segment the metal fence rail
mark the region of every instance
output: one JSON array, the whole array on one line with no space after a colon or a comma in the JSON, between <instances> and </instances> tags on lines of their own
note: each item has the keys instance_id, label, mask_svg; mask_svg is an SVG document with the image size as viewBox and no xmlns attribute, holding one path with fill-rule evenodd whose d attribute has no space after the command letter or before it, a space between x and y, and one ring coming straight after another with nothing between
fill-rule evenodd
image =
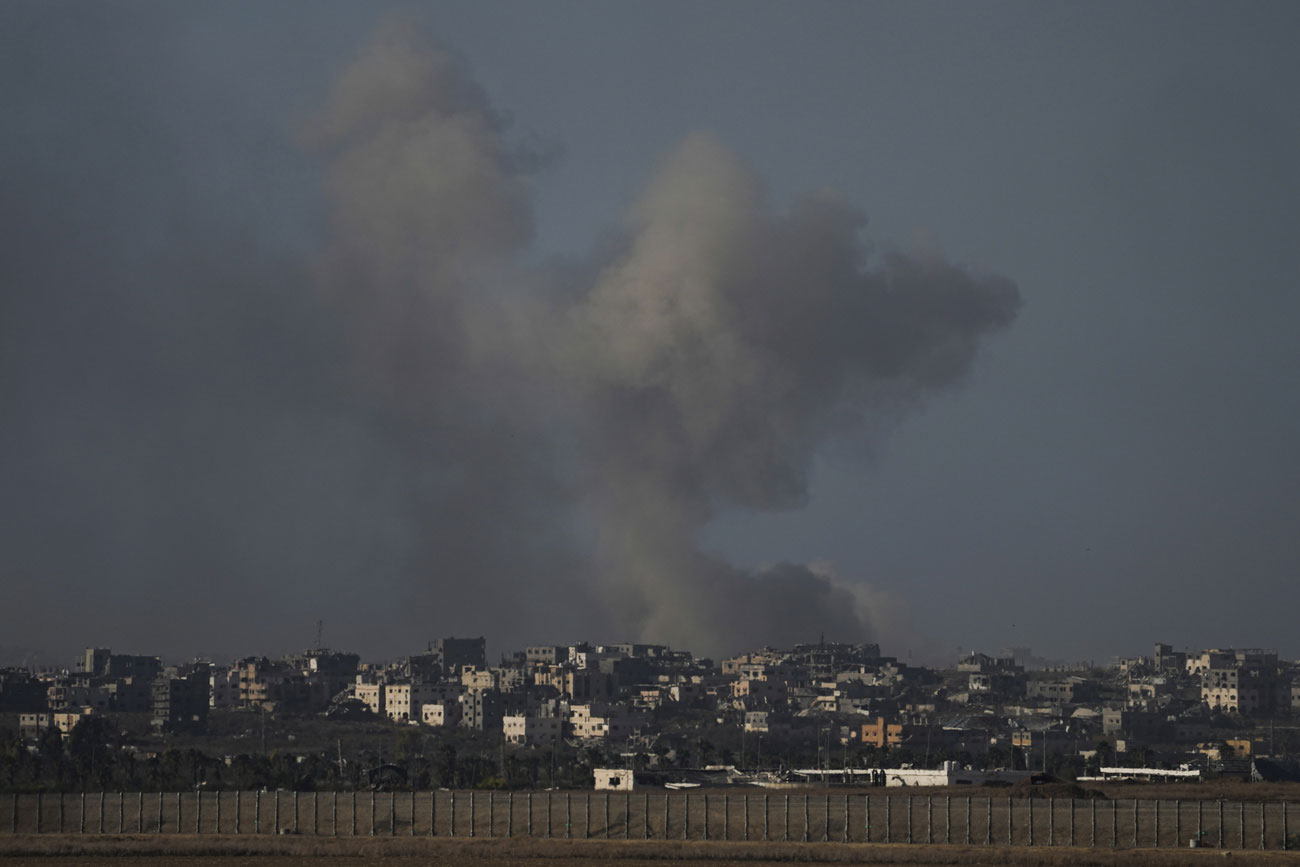
<instances>
[{"instance_id":1,"label":"metal fence rail","mask_svg":"<svg viewBox=\"0 0 1300 867\"><path fill-rule=\"evenodd\" d=\"M974 795L966 797L877 794L737 794L713 792L504 792L471 790L424 792L292 792L286 791L31 793L0 795L0 833L21 834L139 834L516 837L888 843L1115 848L1199 847L1276 850L1296 848L1300 840L1291 841L1288 803L1157 800L1020 799Z\"/></svg>"}]
</instances>

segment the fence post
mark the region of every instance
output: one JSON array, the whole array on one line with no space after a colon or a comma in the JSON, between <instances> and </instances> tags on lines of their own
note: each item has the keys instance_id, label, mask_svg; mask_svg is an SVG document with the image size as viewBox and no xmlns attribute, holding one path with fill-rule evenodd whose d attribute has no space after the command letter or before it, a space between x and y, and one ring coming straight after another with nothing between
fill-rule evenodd
<instances>
[{"instance_id":1,"label":"fence post","mask_svg":"<svg viewBox=\"0 0 1300 867\"><path fill-rule=\"evenodd\" d=\"M1090 840L1089 847L1094 848L1096 844L1096 798L1089 800L1090 806Z\"/></svg>"},{"instance_id":2,"label":"fence post","mask_svg":"<svg viewBox=\"0 0 1300 867\"><path fill-rule=\"evenodd\" d=\"M370 819L369 828L369 836L376 836L376 793L372 790L369 794Z\"/></svg>"},{"instance_id":3,"label":"fence post","mask_svg":"<svg viewBox=\"0 0 1300 867\"><path fill-rule=\"evenodd\" d=\"M824 827L823 842L829 842L829 818L830 796L827 794L824 801Z\"/></svg>"},{"instance_id":4,"label":"fence post","mask_svg":"<svg viewBox=\"0 0 1300 867\"><path fill-rule=\"evenodd\" d=\"M871 843L870 806L870 794L864 795L864 842Z\"/></svg>"},{"instance_id":5,"label":"fence post","mask_svg":"<svg viewBox=\"0 0 1300 867\"><path fill-rule=\"evenodd\" d=\"M971 806L972 804L972 798L967 795L966 800L965 844L969 846L972 842L971 828L972 814Z\"/></svg>"},{"instance_id":6,"label":"fence post","mask_svg":"<svg viewBox=\"0 0 1300 867\"><path fill-rule=\"evenodd\" d=\"M1054 797L1049 796L1048 801L1049 807L1048 830L1048 843L1049 847L1054 845Z\"/></svg>"},{"instance_id":7,"label":"fence post","mask_svg":"<svg viewBox=\"0 0 1300 867\"><path fill-rule=\"evenodd\" d=\"M357 834L357 815L356 790L354 789L351 793L351 836L355 837ZM278 791L276 796L277 810L278 815Z\"/></svg>"},{"instance_id":8,"label":"fence post","mask_svg":"<svg viewBox=\"0 0 1300 867\"><path fill-rule=\"evenodd\" d=\"M571 798L571 793L566 793L565 801L566 817L566 839L572 838L572 821ZM471 794L471 805L472 803L472 792Z\"/></svg>"},{"instance_id":9,"label":"fence post","mask_svg":"<svg viewBox=\"0 0 1300 867\"><path fill-rule=\"evenodd\" d=\"M494 800L495 791L491 790L489 793L489 824L487 837L494 837Z\"/></svg>"},{"instance_id":10,"label":"fence post","mask_svg":"<svg viewBox=\"0 0 1300 867\"><path fill-rule=\"evenodd\" d=\"M709 796L706 792L704 796L703 829L703 839L707 841L709 838Z\"/></svg>"},{"instance_id":11,"label":"fence post","mask_svg":"<svg viewBox=\"0 0 1300 867\"><path fill-rule=\"evenodd\" d=\"M668 794L665 792L663 803L663 823L662 834L665 841L668 839L670 814L670 800Z\"/></svg>"},{"instance_id":12,"label":"fence post","mask_svg":"<svg viewBox=\"0 0 1300 867\"><path fill-rule=\"evenodd\" d=\"M951 796L945 796L945 844L951 844Z\"/></svg>"},{"instance_id":13,"label":"fence post","mask_svg":"<svg viewBox=\"0 0 1300 867\"><path fill-rule=\"evenodd\" d=\"M79 834L85 834L85 792L83 791L80 795L79 824Z\"/></svg>"},{"instance_id":14,"label":"fence post","mask_svg":"<svg viewBox=\"0 0 1300 867\"><path fill-rule=\"evenodd\" d=\"M124 807L125 793L120 791L118 800L119 804L119 822L118 833L120 834L124 833Z\"/></svg>"},{"instance_id":15,"label":"fence post","mask_svg":"<svg viewBox=\"0 0 1300 867\"><path fill-rule=\"evenodd\" d=\"M1160 842L1159 826L1160 815L1159 811L1160 799L1156 798L1153 803L1154 815L1153 823L1154 837L1153 844L1155 848L1159 848Z\"/></svg>"},{"instance_id":16,"label":"fence post","mask_svg":"<svg viewBox=\"0 0 1300 867\"><path fill-rule=\"evenodd\" d=\"M843 842L849 842L850 836L850 802L848 794L844 795L844 812L843 835Z\"/></svg>"},{"instance_id":17,"label":"fence post","mask_svg":"<svg viewBox=\"0 0 1300 867\"><path fill-rule=\"evenodd\" d=\"M507 795L507 837L513 837L513 791L509 791ZM414 821L412 824L412 834L414 834Z\"/></svg>"},{"instance_id":18,"label":"fence post","mask_svg":"<svg viewBox=\"0 0 1300 867\"><path fill-rule=\"evenodd\" d=\"M449 836L455 837L455 820L456 816L455 805L455 792L453 789L449 794L449 819L450 823ZM550 828L549 823L549 812L548 815L548 837ZM548 794L548 808L549 806L549 792Z\"/></svg>"},{"instance_id":19,"label":"fence post","mask_svg":"<svg viewBox=\"0 0 1300 867\"><path fill-rule=\"evenodd\" d=\"M789 796L788 794L784 796L784 815L783 838L784 842L789 840Z\"/></svg>"},{"instance_id":20,"label":"fence post","mask_svg":"<svg viewBox=\"0 0 1300 867\"><path fill-rule=\"evenodd\" d=\"M201 809L202 805L201 791L196 789L195 793L196 797L195 826L195 834L198 835L202 833Z\"/></svg>"},{"instance_id":21,"label":"fence post","mask_svg":"<svg viewBox=\"0 0 1300 867\"><path fill-rule=\"evenodd\" d=\"M1181 799L1175 799L1175 847L1181 847Z\"/></svg>"},{"instance_id":22,"label":"fence post","mask_svg":"<svg viewBox=\"0 0 1300 867\"><path fill-rule=\"evenodd\" d=\"M888 845L891 841L892 829L892 796L886 795L886 802L885 833L885 838L884 842Z\"/></svg>"},{"instance_id":23,"label":"fence post","mask_svg":"<svg viewBox=\"0 0 1300 867\"><path fill-rule=\"evenodd\" d=\"M42 793L38 792L35 795L35 833L41 833L42 815Z\"/></svg>"},{"instance_id":24,"label":"fence post","mask_svg":"<svg viewBox=\"0 0 1300 867\"><path fill-rule=\"evenodd\" d=\"M1118 800L1114 800L1112 803L1112 848L1118 848L1118 843L1117 820Z\"/></svg>"},{"instance_id":25,"label":"fence post","mask_svg":"<svg viewBox=\"0 0 1300 867\"><path fill-rule=\"evenodd\" d=\"M58 794L58 831L61 835L64 831L64 801L65 797L63 791Z\"/></svg>"},{"instance_id":26,"label":"fence post","mask_svg":"<svg viewBox=\"0 0 1300 867\"><path fill-rule=\"evenodd\" d=\"M1244 802L1239 802L1239 849L1244 849L1245 832L1244 813Z\"/></svg>"},{"instance_id":27,"label":"fence post","mask_svg":"<svg viewBox=\"0 0 1300 867\"><path fill-rule=\"evenodd\" d=\"M220 835L221 833L221 824L222 792L219 790L215 792L216 800L215 834Z\"/></svg>"},{"instance_id":28,"label":"fence post","mask_svg":"<svg viewBox=\"0 0 1300 867\"><path fill-rule=\"evenodd\" d=\"M926 803L927 817L926 840L927 844L933 844L933 800L932 796L927 796Z\"/></svg>"},{"instance_id":29,"label":"fence post","mask_svg":"<svg viewBox=\"0 0 1300 867\"><path fill-rule=\"evenodd\" d=\"M295 789L293 793L293 832L295 836L299 833L299 792Z\"/></svg>"},{"instance_id":30,"label":"fence post","mask_svg":"<svg viewBox=\"0 0 1300 867\"><path fill-rule=\"evenodd\" d=\"M472 788L469 793L469 837L472 838L475 836L476 828L476 819L475 792Z\"/></svg>"},{"instance_id":31,"label":"fence post","mask_svg":"<svg viewBox=\"0 0 1300 867\"><path fill-rule=\"evenodd\" d=\"M430 824L429 837L436 836L436 812L437 788L432 788L430 792ZM529 832L531 836L531 791L528 796L530 809L529 822Z\"/></svg>"},{"instance_id":32,"label":"fence post","mask_svg":"<svg viewBox=\"0 0 1300 867\"><path fill-rule=\"evenodd\" d=\"M805 794L803 801L804 811L803 834L803 842L809 842L809 837L810 814L809 811L809 796Z\"/></svg>"},{"instance_id":33,"label":"fence post","mask_svg":"<svg viewBox=\"0 0 1300 867\"><path fill-rule=\"evenodd\" d=\"M236 789L236 802L235 806L236 810L235 817L235 834L240 836L241 830L241 790Z\"/></svg>"},{"instance_id":34,"label":"fence post","mask_svg":"<svg viewBox=\"0 0 1300 867\"><path fill-rule=\"evenodd\" d=\"M260 834L260 811L261 791L259 788L255 793L254 835Z\"/></svg>"},{"instance_id":35,"label":"fence post","mask_svg":"<svg viewBox=\"0 0 1300 867\"><path fill-rule=\"evenodd\" d=\"M160 789L158 796L157 832L160 834L163 832L164 812L164 796Z\"/></svg>"},{"instance_id":36,"label":"fence post","mask_svg":"<svg viewBox=\"0 0 1300 867\"><path fill-rule=\"evenodd\" d=\"M1139 801L1135 797L1133 800L1133 848L1139 848Z\"/></svg>"},{"instance_id":37,"label":"fence post","mask_svg":"<svg viewBox=\"0 0 1300 867\"><path fill-rule=\"evenodd\" d=\"M1281 848L1284 852L1289 848L1287 810L1287 802L1284 800L1281 804L1282 830L1282 843Z\"/></svg>"},{"instance_id":38,"label":"fence post","mask_svg":"<svg viewBox=\"0 0 1300 867\"><path fill-rule=\"evenodd\" d=\"M176 792L176 832L177 834L181 833L182 823L182 796L180 792Z\"/></svg>"},{"instance_id":39,"label":"fence post","mask_svg":"<svg viewBox=\"0 0 1300 867\"><path fill-rule=\"evenodd\" d=\"M1261 829L1260 834L1260 848L1261 850L1265 849L1266 829L1266 816L1265 803L1261 800L1260 807L1260 825ZM59 814L62 815L62 809Z\"/></svg>"},{"instance_id":40,"label":"fence post","mask_svg":"<svg viewBox=\"0 0 1300 867\"><path fill-rule=\"evenodd\" d=\"M630 835L630 792L625 791L624 816L624 840L629 839Z\"/></svg>"},{"instance_id":41,"label":"fence post","mask_svg":"<svg viewBox=\"0 0 1300 867\"><path fill-rule=\"evenodd\" d=\"M137 792L137 833L143 833L143 790Z\"/></svg>"},{"instance_id":42,"label":"fence post","mask_svg":"<svg viewBox=\"0 0 1300 867\"><path fill-rule=\"evenodd\" d=\"M11 832L17 834L18 809L18 800L19 796L16 792L11 795Z\"/></svg>"},{"instance_id":43,"label":"fence post","mask_svg":"<svg viewBox=\"0 0 1300 867\"><path fill-rule=\"evenodd\" d=\"M907 798L907 810L906 825L907 829L906 838L906 842L909 844L913 843L913 796L909 795Z\"/></svg>"},{"instance_id":44,"label":"fence post","mask_svg":"<svg viewBox=\"0 0 1300 867\"><path fill-rule=\"evenodd\" d=\"M749 808L748 793L743 796L743 802L744 824L743 839L748 842L749 838Z\"/></svg>"},{"instance_id":45,"label":"fence post","mask_svg":"<svg viewBox=\"0 0 1300 867\"><path fill-rule=\"evenodd\" d=\"M765 794L763 801L763 830L762 839L766 842L769 838L769 795Z\"/></svg>"},{"instance_id":46,"label":"fence post","mask_svg":"<svg viewBox=\"0 0 1300 867\"><path fill-rule=\"evenodd\" d=\"M532 794L531 791L526 794L527 814L527 836L532 838L533 830Z\"/></svg>"}]
</instances>

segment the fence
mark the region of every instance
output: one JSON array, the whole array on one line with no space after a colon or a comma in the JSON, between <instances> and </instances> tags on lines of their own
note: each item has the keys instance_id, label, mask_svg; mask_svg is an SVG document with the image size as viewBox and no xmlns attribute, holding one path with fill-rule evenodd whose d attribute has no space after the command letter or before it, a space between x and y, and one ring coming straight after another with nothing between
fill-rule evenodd
<instances>
[{"instance_id":1,"label":"fence","mask_svg":"<svg viewBox=\"0 0 1300 867\"><path fill-rule=\"evenodd\" d=\"M177 793L0 794L0 811L7 807L8 819L0 828L15 834L299 834L323 836L388 836L515 837L849 842L1125 848L1204 846L1237 849L1296 849L1289 839L1289 804L1210 801L1027 799L935 796L798 794L525 792L467 791L407 792L189 792Z\"/></svg>"}]
</instances>

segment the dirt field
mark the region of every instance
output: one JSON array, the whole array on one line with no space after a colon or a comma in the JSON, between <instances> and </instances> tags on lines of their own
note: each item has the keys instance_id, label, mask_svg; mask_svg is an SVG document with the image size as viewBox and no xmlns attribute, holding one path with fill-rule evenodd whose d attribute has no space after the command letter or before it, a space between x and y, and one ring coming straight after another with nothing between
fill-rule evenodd
<instances>
[{"instance_id":1,"label":"dirt field","mask_svg":"<svg viewBox=\"0 0 1300 867\"><path fill-rule=\"evenodd\" d=\"M317 864L344 867L396 862L444 865L488 863L518 866L543 860L551 864L663 865L667 861L716 865L765 865L809 863L1016 865L1162 865L1223 863L1225 853L1210 850L1110 851L1068 849L862 844L818 844L571 840L312 839L274 837L229 839L180 835L159 838L134 836L76 837L50 836L0 839L0 857L5 865L98 867L102 865L165 864L266 867L300 867ZM1256 865L1300 865L1300 854L1248 851L1229 853L1232 862Z\"/></svg>"}]
</instances>

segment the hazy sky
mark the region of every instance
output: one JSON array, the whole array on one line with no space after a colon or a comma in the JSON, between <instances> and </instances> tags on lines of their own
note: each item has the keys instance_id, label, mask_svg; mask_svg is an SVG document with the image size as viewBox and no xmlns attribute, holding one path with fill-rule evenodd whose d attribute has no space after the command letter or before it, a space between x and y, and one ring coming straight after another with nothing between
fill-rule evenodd
<instances>
[{"instance_id":1,"label":"hazy sky","mask_svg":"<svg viewBox=\"0 0 1300 867\"><path fill-rule=\"evenodd\" d=\"M492 653L539 641L646 639L719 654L756 641L880 639L887 653L926 659L1025 644L1046 657L1099 659L1174 646L1267 646L1296 657L1300 585L1300 124L1295 3L630 3L224 4L5 2L0 13L0 660L60 663L85 644L177 657L282 652L311 644L323 618L326 643L380 656L412 652L444 634L486 634Z\"/></svg>"}]
</instances>

